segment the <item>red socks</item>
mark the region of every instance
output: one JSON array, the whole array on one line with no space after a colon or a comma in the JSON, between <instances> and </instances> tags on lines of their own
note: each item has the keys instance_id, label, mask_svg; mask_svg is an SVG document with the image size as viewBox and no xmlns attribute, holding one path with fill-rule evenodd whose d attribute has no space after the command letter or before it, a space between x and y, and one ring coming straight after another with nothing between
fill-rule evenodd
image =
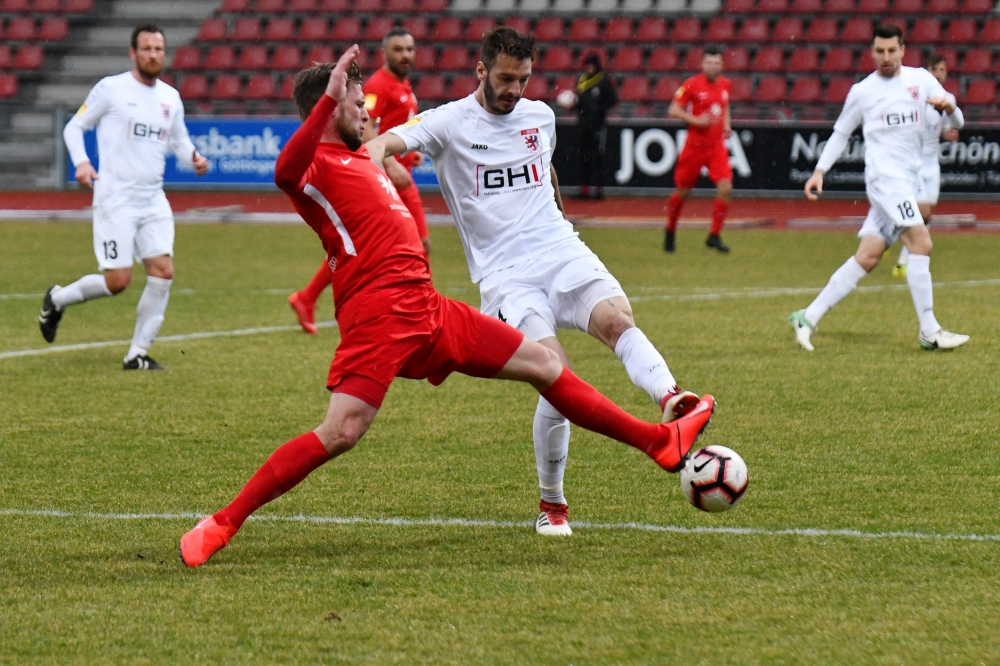
<instances>
[{"instance_id":1,"label":"red socks","mask_svg":"<svg viewBox=\"0 0 1000 666\"><path fill-rule=\"evenodd\" d=\"M279 497L290 490L328 460L329 456L315 432L309 432L291 440L277 449L251 478L232 502L213 516L218 523L231 525L236 531L240 528L249 515L265 504Z\"/></svg>"},{"instance_id":2,"label":"red socks","mask_svg":"<svg viewBox=\"0 0 1000 666\"><path fill-rule=\"evenodd\" d=\"M714 202L710 232L711 235L719 235L723 227L725 218L729 208L729 202L716 197Z\"/></svg>"},{"instance_id":3,"label":"red socks","mask_svg":"<svg viewBox=\"0 0 1000 666\"><path fill-rule=\"evenodd\" d=\"M670 197L668 201L667 208L668 219L667 224L667 231L676 231L681 210L683 206L683 199L674 192Z\"/></svg>"},{"instance_id":4,"label":"red socks","mask_svg":"<svg viewBox=\"0 0 1000 666\"><path fill-rule=\"evenodd\" d=\"M315 274L305 288L298 292L303 301L311 306L314 305L322 291L332 282L332 272L330 269L328 261L324 260Z\"/></svg>"},{"instance_id":5,"label":"red socks","mask_svg":"<svg viewBox=\"0 0 1000 666\"><path fill-rule=\"evenodd\" d=\"M561 414L576 425L628 444L645 452L661 433L658 425L639 420L625 412L590 385L578 377L568 368L564 368L563 372L553 385L541 394Z\"/></svg>"}]
</instances>

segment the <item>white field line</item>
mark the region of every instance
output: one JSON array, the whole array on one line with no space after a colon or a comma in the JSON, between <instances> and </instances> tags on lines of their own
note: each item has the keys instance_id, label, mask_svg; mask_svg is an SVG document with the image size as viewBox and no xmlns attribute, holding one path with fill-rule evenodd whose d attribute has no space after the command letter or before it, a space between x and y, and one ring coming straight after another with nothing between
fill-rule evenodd
<instances>
[{"instance_id":1,"label":"white field line","mask_svg":"<svg viewBox=\"0 0 1000 666\"><path fill-rule=\"evenodd\" d=\"M224 331L215 331L157 337L156 342L170 342L212 338L244 336L280 332L297 331L301 328L296 325L263 327ZM0 359L40 355L52 353L89 349L130 344L130 340L117 340L113 341L104 341L12 351L0 353ZM324 321L315 323L318 328L332 328L337 326L336 321Z\"/></svg>"},{"instance_id":2,"label":"white field line","mask_svg":"<svg viewBox=\"0 0 1000 666\"><path fill-rule=\"evenodd\" d=\"M900 539L942 541L1000 542L1000 534L966 534L901 531L872 532L850 529L827 529L805 528L771 529L743 527L691 527L637 523L600 523L574 521L573 528L588 530L657 532L692 535L766 536L773 537L789 536L813 538L834 537L862 539ZM272 522L294 522L316 524L367 525L403 527L474 527L506 529L511 528L527 528L533 525L532 521L501 521L454 518L435 519L377 518L297 515L288 516L252 515L249 520ZM0 509L0 516L15 516L123 521L142 520L197 520L207 515L202 513L116 513L70 512L51 510Z\"/></svg>"},{"instance_id":3,"label":"white field line","mask_svg":"<svg viewBox=\"0 0 1000 666\"><path fill-rule=\"evenodd\" d=\"M44 295L44 293L11 293L7 294L0 294L0 300L10 300L31 299L42 298Z\"/></svg>"}]
</instances>

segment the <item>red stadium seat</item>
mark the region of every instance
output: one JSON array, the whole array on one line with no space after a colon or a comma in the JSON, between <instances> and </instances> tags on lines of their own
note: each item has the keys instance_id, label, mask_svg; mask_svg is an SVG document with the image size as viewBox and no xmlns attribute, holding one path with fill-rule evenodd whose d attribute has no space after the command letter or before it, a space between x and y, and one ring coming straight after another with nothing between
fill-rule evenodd
<instances>
[{"instance_id":1,"label":"red stadium seat","mask_svg":"<svg viewBox=\"0 0 1000 666\"><path fill-rule=\"evenodd\" d=\"M294 90L296 75L291 74L284 77L282 81L280 89L276 94L276 98L281 99L292 99Z\"/></svg>"},{"instance_id":2,"label":"red stadium seat","mask_svg":"<svg viewBox=\"0 0 1000 666\"><path fill-rule=\"evenodd\" d=\"M618 89L618 95L620 100L624 102L644 102L649 100L651 96L651 91L648 78L644 77L628 77L623 80L621 85Z\"/></svg>"},{"instance_id":3,"label":"red stadium seat","mask_svg":"<svg viewBox=\"0 0 1000 666\"><path fill-rule=\"evenodd\" d=\"M49 14L61 12L61 4L60 0L34 0L31 4L31 9L34 13L41 14Z\"/></svg>"},{"instance_id":4,"label":"red stadium seat","mask_svg":"<svg viewBox=\"0 0 1000 666\"><path fill-rule=\"evenodd\" d=\"M427 72L436 69L436 54L434 48L430 45L426 46L417 47L413 65L416 70Z\"/></svg>"},{"instance_id":5,"label":"red stadium seat","mask_svg":"<svg viewBox=\"0 0 1000 666\"><path fill-rule=\"evenodd\" d=\"M28 0L0 0L0 12L7 13L24 12L28 12L31 8Z\"/></svg>"},{"instance_id":6,"label":"red stadium seat","mask_svg":"<svg viewBox=\"0 0 1000 666\"><path fill-rule=\"evenodd\" d=\"M968 82L966 89L966 93L963 99L964 103L972 105L991 105L997 102L997 91L996 82L991 79L978 79Z\"/></svg>"},{"instance_id":7,"label":"red stadium seat","mask_svg":"<svg viewBox=\"0 0 1000 666\"><path fill-rule=\"evenodd\" d=\"M929 0L926 8L928 12L938 14L953 14L958 12L958 0Z\"/></svg>"},{"instance_id":8,"label":"red stadium seat","mask_svg":"<svg viewBox=\"0 0 1000 666\"><path fill-rule=\"evenodd\" d=\"M254 4L254 9L257 14L265 14L276 13L285 11L285 0L256 0Z\"/></svg>"},{"instance_id":9,"label":"red stadium seat","mask_svg":"<svg viewBox=\"0 0 1000 666\"><path fill-rule=\"evenodd\" d=\"M918 49L918 47L914 47L905 51L902 63L905 66L918 68L923 66L923 54Z\"/></svg>"},{"instance_id":10,"label":"red stadium seat","mask_svg":"<svg viewBox=\"0 0 1000 666\"><path fill-rule=\"evenodd\" d=\"M700 19L691 17L680 18L674 23L672 35L673 42L688 42L701 41L702 28Z\"/></svg>"},{"instance_id":11,"label":"red stadium seat","mask_svg":"<svg viewBox=\"0 0 1000 666\"><path fill-rule=\"evenodd\" d=\"M448 98L454 100L467 97L475 92L479 86L479 82L477 78L472 76L462 76L452 79L448 87Z\"/></svg>"},{"instance_id":12,"label":"red stadium seat","mask_svg":"<svg viewBox=\"0 0 1000 666\"><path fill-rule=\"evenodd\" d=\"M94 10L94 0L65 0L63 7L63 13L88 13Z\"/></svg>"},{"instance_id":13,"label":"red stadium seat","mask_svg":"<svg viewBox=\"0 0 1000 666\"><path fill-rule=\"evenodd\" d=\"M855 0L826 0L824 7L825 13L834 14L851 14L855 12L856 6Z\"/></svg>"},{"instance_id":14,"label":"red stadium seat","mask_svg":"<svg viewBox=\"0 0 1000 666\"><path fill-rule=\"evenodd\" d=\"M956 68L959 71L966 74L987 74L993 72L993 54L989 49L979 48L967 50L960 69Z\"/></svg>"},{"instance_id":15,"label":"red stadium seat","mask_svg":"<svg viewBox=\"0 0 1000 666\"><path fill-rule=\"evenodd\" d=\"M734 19L727 17L715 17L710 20L705 30L704 36L705 40L712 42L726 42L733 41L736 36L736 27Z\"/></svg>"},{"instance_id":16,"label":"red stadium seat","mask_svg":"<svg viewBox=\"0 0 1000 666\"><path fill-rule=\"evenodd\" d=\"M416 0L387 0L385 10L388 12L400 14L411 14L416 11Z\"/></svg>"},{"instance_id":17,"label":"red stadium seat","mask_svg":"<svg viewBox=\"0 0 1000 666\"><path fill-rule=\"evenodd\" d=\"M793 0L791 10L793 13L803 15L811 15L820 13L823 9L823 0Z\"/></svg>"},{"instance_id":18,"label":"red stadium seat","mask_svg":"<svg viewBox=\"0 0 1000 666\"><path fill-rule=\"evenodd\" d=\"M752 95L752 82L749 77L740 76L731 78L732 86L730 96L730 101L735 102L742 102L750 100Z\"/></svg>"},{"instance_id":19,"label":"red stadium seat","mask_svg":"<svg viewBox=\"0 0 1000 666\"><path fill-rule=\"evenodd\" d=\"M44 52L41 46L32 44L30 45L23 45L19 47L13 61L13 65L14 69L23 70L30 70L41 69L44 65Z\"/></svg>"},{"instance_id":20,"label":"red stadium seat","mask_svg":"<svg viewBox=\"0 0 1000 666\"><path fill-rule=\"evenodd\" d=\"M750 58L749 53L746 48L738 46L726 50L723 55L724 70L729 71L743 72L750 70Z\"/></svg>"},{"instance_id":21,"label":"red stadium seat","mask_svg":"<svg viewBox=\"0 0 1000 666\"><path fill-rule=\"evenodd\" d=\"M297 13L307 13L318 12L320 8L318 0L289 0L288 7L289 11Z\"/></svg>"},{"instance_id":22,"label":"red stadium seat","mask_svg":"<svg viewBox=\"0 0 1000 666\"><path fill-rule=\"evenodd\" d=\"M8 99L16 97L19 89L18 81L17 77L12 74L6 73L0 73L0 98Z\"/></svg>"},{"instance_id":23,"label":"red stadium seat","mask_svg":"<svg viewBox=\"0 0 1000 666\"><path fill-rule=\"evenodd\" d=\"M855 56L851 49L844 47L834 47L829 50L824 59L822 67L824 71L833 73L848 72L853 72L856 70L855 65Z\"/></svg>"},{"instance_id":24,"label":"red stadium seat","mask_svg":"<svg viewBox=\"0 0 1000 666\"><path fill-rule=\"evenodd\" d=\"M800 77L794 82L788 98L792 103L811 103L816 102L820 99L821 91L821 80L817 77Z\"/></svg>"},{"instance_id":25,"label":"red stadium seat","mask_svg":"<svg viewBox=\"0 0 1000 666\"><path fill-rule=\"evenodd\" d=\"M361 13L378 13L383 11L384 7L383 0L354 0L353 11Z\"/></svg>"},{"instance_id":26,"label":"red stadium seat","mask_svg":"<svg viewBox=\"0 0 1000 666\"><path fill-rule=\"evenodd\" d=\"M13 66L13 53L11 47L5 44L0 44L0 70L5 69L11 69Z\"/></svg>"},{"instance_id":27,"label":"red stadium seat","mask_svg":"<svg viewBox=\"0 0 1000 666\"><path fill-rule=\"evenodd\" d=\"M430 31L430 26L428 20L421 16L410 16L405 19L402 26L407 29L411 34L416 42L423 42L429 37Z\"/></svg>"},{"instance_id":28,"label":"red stadium seat","mask_svg":"<svg viewBox=\"0 0 1000 666\"><path fill-rule=\"evenodd\" d=\"M445 11L449 5L449 0L418 0L418 11L425 13L439 13Z\"/></svg>"},{"instance_id":29,"label":"red stadium seat","mask_svg":"<svg viewBox=\"0 0 1000 666\"><path fill-rule=\"evenodd\" d=\"M459 46L449 46L443 49L437 63L437 68L446 71L457 71L469 69L471 66L468 49L464 46Z\"/></svg>"},{"instance_id":30,"label":"red stadium seat","mask_svg":"<svg viewBox=\"0 0 1000 666\"><path fill-rule=\"evenodd\" d=\"M861 50L858 65L858 70L865 74L868 74L876 70L876 65L871 50L866 48Z\"/></svg>"},{"instance_id":31,"label":"red stadium seat","mask_svg":"<svg viewBox=\"0 0 1000 666\"><path fill-rule=\"evenodd\" d=\"M572 42L583 43L592 43L598 41L600 32L600 25L597 19L592 17L582 17L573 20L570 27L568 39Z\"/></svg>"},{"instance_id":32,"label":"red stadium seat","mask_svg":"<svg viewBox=\"0 0 1000 666\"><path fill-rule=\"evenodd\" d=\"M886 14L889 10L889 0L859 0L856 11L863 14Z\"/></svg>"},{"instance_id":33,"label":"red stadium seat","mask_svg":"<svg viewBox=\"0 0 1000 666\"><path fill-rule=\"evenodd\" d=\"M261 45L250 45L241 49L237 62L237 68L241 70L262 70L268 68L268 56L267 49Z\"/></svg>"},{"instance_id":34,"label":"red stadium seat","mask_svg":"<svg viewBox=\"0 0 1000 666\"><path fill-rule=\"evenodd\" d=\"M394 21L391 17L381 16L370 18L365 28L362 39L369 42L381 42L385 36L394 26Z\"/></svg>"},{"instance_id":35,"label":"red stadium seat","mask_svg":"<svg viewBox=\"0 0 1000 666\"><path fill-rule=\"evenodd\" d=\"M325 45L314 45L307 50L304 59L304 66L308 67L315 63L327 63L334 62L334 53L332 47Z\"/></svg>"},{"instance_id":36,"label":"red stadium seat","mask_svg":"<svg viewBox=\"0 0 1000 666\"><path fill-rule=\"evenodd\" d=\"M211 98L218 100L226 100L239 99L242 95L242 83L238 75L230 74L232 75L223 75L216 77L211 86Z\"/></svg>"},{"instance_id":37,"label":"red stadium seat","mask_svg":"<svg viewBox=\"0 0 1000 666\"><path fill-rule=\"evenodd\" d=\"M1000 19L989 19L984 22L982 30L979 36L980 43L987 44L995 44L1000 43Z\"/></svg>"},{"instance_id":38,"label":"red stadium seat","mask_svg":"<svg viewBox=\"0 0 1000 666\"><path fill-rule=\"evenodd\" d=\"M903 32L905 37L907 34L907 21L904 17L894 16L887 17L883 17L880 23L886 25L894 25L900 28ZM871 35L869 35L868 41L871 42Z\"/></svg>"},{"instance_id":39,"label":"red stadium seat","mask_svg":"<svg viewBox=\"0 0 1000 666\"><path fill-rule=\"evenodd\" d=\"M319 12L336 14L338 13L347 12L349 8L349 0L321 0Z\"/></svg>"},{"instance_id":40,"label":"red stadium seat","mask_svg":"<svg viewBox=\"0 0 1000 666\"><path fill-rule=\"evenodd\" d=\"M662 18L647 17L641 20L637 27L635 38L635 42L650 43L658 43L666 41L668 32L666 21Z\"/></svg>"},{"instance_id":41,"label":"red stadium seat","mask_svg":"<svg viewBox=\"0 0 1000 666\"><path fill-rule=\"evenodd\" d=\"M957 98L960 97L960 82L956 79L949 79L944 82L943 86L945 90L953 95Z\"/></svg>"},{"instance_id":42,"label":"red stadium seat","mask_svg":"<svg viewBox=\"0 0 1000 666\"><path fill-rule=\"evenodd\" d=\"M943 56L949 70L957 70L959 61L958 52L953 48L945 47L943 48L934 49L934 53Z\"/></svg>"},{"instance_id":43,"label":"red stadium seat","mask_svg":"<svg viewBox=\"0 0 1000 666\"><path fill-rule=\"evenodd\" d=\"M279 70L294 70L302 68L302 54L298 46L292 45L281 45L276 48L272 56L270 65L272 69Z\"/></svg>"},{"instance_id":44,"label":"red stadium seat","mask_svg":"<svg viewBox=\"0 0 1000 666\"><path fill-rule=\"evenodd\" d=\"M327 19L321 16L312 16L304 19L299 26L298 35L298 40L302 42L308 42L321 41L326 39L329 29L329 25Z\"/></svg>"},{"instance_id":45,"label":"red stadium seat","mask_svg":"<svg viewBox=\"0 0 1000 666\"><path fill-rule=\"evenodd\" d=\"M610 20L605 27L602 38L604 42L631 42L635 33L633 21L629 18L616 17Z\"/></svg>"},{"instance_id":46,"label":"red stadium seat","mask_svg":"<svg viewBox=\"0 0 1000 666\"><path fill-rule=\"evenodd\" d=\"M969 44L975 42L977 29L975 23L972 19L960 18L951 22L945 32L944 39L945 43L960 44Z\"/></svg>"},{"instance_id":47,"label":"red stadium seat","mask_svg":"<svg viewBox=\"0 0 1000 666\"><path fill-rule=\"evenodd\" d=\"M577 67L582 70L584 59L590 55L595 55L597 56L602 67L606 66L609 60L607 50L601 47L592 47L583 49L579 52L577 60Z\"/></svg>"},{"instance_id":48,"label":"red stadium seat","mask_svg":"<svg viewBox=\"0 0 1000 666\"><path fill-rule=\"evenodd\" d=\"M757 13L783 13L788 11L788 4L787 0L759 0L757 7Z\"/></svg>"},{"instance_id":49,"label":"red stadium seat","mask_svg":"<svg viewBox=\"0 0 1000 666\"><path fill-rule=\"evenodd\" d=\"M195 39L199 41L220 41L226 39L227 29L226 22L220 18L209 18L202 22L196 35Z\"/></svg>"},{"instance_id":50,"label":"red stadium seat","mask_svg":"<svg viewBox=\"0 0 1000 666\"><path fill-rule=\"evenodd\" d=\"M673 72L679 68L679 57L676 49L672 47L661 46L653 49L650 54L648 65L649 70L655 72Z\"/></svg>"},{"instance_id":51,"label":"red stadium seat","mask_svg":"<svg viewBox=\"0 0 1000 666\"><path fill-rule=\"evenodd\" d=\"M837 77L830 80L827 86L824 98L824 102L842 104L845 100L851 88L854 84L854 79L851 77Z\"/></svg>"},{"instance_id":52,"label":"red stadium seat","mask_svg":"<svg viewBox=\"0 0 1000 666\"><path fill-rule=\"evenodd\" d=\"M817 49L810 47L796 49L790 56L787 61L786 69L790 72L812 72L819 71L819 53Z\"/></svg>"},{"instance_id":53,"label":"red stadium seat","mask_svg":"<svg viewBox=\"0 0 1000 666\"><path fill-rule=\"evenodd\" d=\"M34 19L27 17L19 17L12 18L7 26L6 39L12 41L26 41L38 39L38 31Z\"/></svg>"},{"instance_id":54,"label":"red stadium seat","mask_svg":"<svg viewBox=\"0 0 1000 666\"><path fill-rule=\"evenodd\" d=\"M219 8L219 12L230 13L241 13L250 11L250 0L224 0Z\"/></svg>"},{"instance_id":55,"label":"red stadium seat","mask_svg":"<svg viewBox=\"0 0 1000 666\"><path fill-rule=\"evenodd\" d=\"M472 42L481 43L485 32L496 27L496 21L490 17L476 17L471 19L465 32L465 41Z\"/></svg>"},{"instance_id":56,"label":"red stadium seat","mask_svg":"<svg viewBox=\"0 0 1000 666\"><path fill-rule=\"evenodd\" d=\"M571 90L575 92L577 88L578 77L573 75L565 75L563 76L557 77L551 89L551 93L555 96L564 90Z\"/></svg>"},{"instance_id":57,"label":"red stadium seat","mask_svg":"<svg viewBox=\"0 0 1000 666\"><path fill-rule=\"evenodd\" d=\"M994 0L963 0L961 8L962 13L967 14L983 14L992 11L994 7Z\"/></svg>"},{"instance_id":58,"label":"red stadium seat","mask_svg":"<svg viewBox=\"0 0 1000 666\"><path fill-rule=\"evenodd\" d=\"M608 69L618 72L635 72L644 70L644 55L642 49L636 46L623 46L617 50L608 65Z\"/></svg>"},{"instance_id":59,"label":"red stadium seat","mask_svg":"<svg viewBox=\"0 0 1000 666\"><path fill-rule=\"evenodd\" d=\"M208 86L205 77L199 74L187 74L184 78L179 89L182 99L191 100L198 100L207 98L208 94Z\"/></svg>"},{"instance_id":60,"label":"red stadium seat","mask_svg":"<svg viewBox=\"0 0 1000 666\"><path fill-rule=\"evenodd\" d=\"M175 82L174 78L171 74L167 74L161 73L158 78L161 81L172 87L175 87Z\"/></svg>"},{"instance_id":61,"label":"red stadium seat","mask_svg":"<svg viewBox=\"0 0 1000 666\"><path fill-rule=\"evenodd\" d=\"M444 80L440 75L427 74L420 77L414 91L415 96L419 99L436 101L446 99L446 89Z\"/></svg>"},{"instance_id":62,"label":"red stadium seat","mask_svg":"<svg viewBox=\"0 0 1000 666\"><path fill-rule=\"evenodd\" d=\"M910 14L921 13L924 8L924 0L894 0L893 5L893 12L896 14Z\"/></svg>"},{"instance_id":63,"label":"red stadium seat","mask_svg":"<svg viewBox=\"0 0 1000 666\"><path fill-rule=\"evenodd\" d=\"M359 49L359 53L356 61L359 67L362 71L366 71L370 69L377 69L383 62L378 58L372 58L369 50L365 46L361 45ZM380 53L380 48L376 51ZM378 61L378 65L374 63Z\"/></svg>"},{"instance_id":64,"label":"red stadium seat","mask_svg":"<svg viewBox=\"0 0 1000 666\"><path fill-rule=\"evenodd\" d=\"M66 18L59 16L51 16L44 19L41 24L39 31L39 38L44 41L53 41L51 42L61 41L67 37L69 33L69 25Z\"/></svg>"},{"instance_id":65,"label":"red stadium seat","mask_svg":"<svg viewBox=\"0 0 1000 666\"><path fill-rule=\"evenodd\" d=\"M655 85L651 96L653 101L666 103L672 101L675 93L682 83L678 77L666 76L658 79Z\"/></svg>"},{"instance_id":66,"label":"red stadium seat","mask_svg":"<svg viewBox=\"0 0 1000 666\"><path fill-rule=\"evenodd\" d=\"M260 21L256 18L241 18L236 20L231 38L234 41L260 41L261 37Z\"/></svg>"},{"instance_id":67,"label":"red stadium seat","mask_svg":"<svg viewBox=\"0 0 1000 666\"><path fill-rule=\"evenodd\" d=\"M532 32L531 23L527 18L520 16L508 16L503 21L503 25L513 28L522 34L528 34ZM536 31L536 38L542 41L553 41L551 40L542 40L538 36ZM560 33L562 29L560 21Z\"/></svg>"},{"instance_id":68,"label":"red stadium seat","mask_svg":"<svg viewBox=\"0 0 1000 666\"><path fill-rule=\"evenodd\" d=\"M529 80L522 94L523 97L534 100L546 100L550 99L548 81L542 76L532 76Z\"/></svg>"},{"instance_id":69,"label":"red stadium seat","mask_svg":"<svg viewBox=\"0 0 1000 666\"><path fill-rule=\"evenodd\" d=\"M565 25L563 19L556 17L547 17L539 20L535 27L535 35L537 40L543 43L550 42L563 41L565 30Z\"/></svg>"},{"instance_id":70,"label":"red stadium seat","mask_svg":"<svg viewBox=\"0 0 1000 666\"><path fill-rule=\"evenodd\" d=\"M852 17L845 22L844 27L840 35L840 41L854 43L867 43L872 41L872 22L868 19L857 17Z\"/></svg>"},{"instance_id":71,"label":"red stadium seat","mask_svg":"<svg viewBox=\"0 0 1000 666\"><path fill-rule=\"evenodd\" d=\"M935 18L921 18L915 22L912 30L906 37L907 42L923 44L933 43L941 41L942 34L940 22Z\"/></svg>"},{"instance_id":72,"label":"red stadium seat","mask_svg":"<svg viewBox=\"0 0 1000 666\"><path fill-rule=\"evenodd\" d=\"M787 95L787 84L785 78L780 76L765 76L758 82L756 93L756 100L771 103L784 101Z\"/></svg>"},{"instance_id":73,"label":"red stadium seat","mask_svg":"<svg viewBox=\"0 0 1000 666\"><path fill-rule=\"evenodd\" d=\"M681 69L685 71L700 71L703 57L703 47L692 47L687 50L683 59Z\"/></svg>"},{"instance_id":74,"label":"red stadium seat","mask_svg":"<svg viewBox=\"0 0 1000 666\"><path fill-rule=\"evenodd\" d=\"M256 74L249 78L244 94L245 99L259 100L273 98L277 95L274 82L272 75L268 74Z\"/></svg>"},{"instance_id":75,"label":"red stadium seat","mask_svg":"<svg viewBox=\"0 0 1000 666\"><path fill-rule=\"evenodd\" d=\"M431 41L442 42L454 42L461 41L464 35L463 24L460 19L453 17L442 17L436 20L431 36Z\"/></svg>"},{"instance_id":76,"label":"red stadium seat","mask_svg":"<svg viewBox=\"0 0 1000 666\"><path fill-rule=\"evenodd\" d=\"M738 34L740 41L749 42L760 42L767 41L769 37L770 29L767 21L763 18L755 17L746 19L740 27Z\"/></svg>"},{"instance_id":77,"label":"red stadium seat","mask_svg":"<svg viewBox=\"0 0 1000 666\"><path fill-rule=\"evenodd\" d=\"M756 5L756 0L726 0L723 6L723 12L727 14L748 14L754 12Z\"/></svg>"},{"instance_id":78,"label":"red stadium seat","mask_svg":"<svg viewBox=\"0 0 1000 666\"><path fill-rule=\"evenodd\" d=\"M339 42L353 43L357 41L361 34L361 23L358 18L351 16L346 16L336 20L329 37L332 41Z\"/></svg>"},{"instance_id":79,"label":"red stadium seat","mask_svg":"<svg viewBox=\"0 0 1000 666\"><path fill-rule=\"evenodd\" d=\"M234 48L227 45L220 45L210 48L206 55L204 63L204 68L210 70L219 70L232 69L235 67L236 59Z\"/></svg>"},{"instance_id":80,"label":"red stadium seat","mask_svg":"<svg viewBox=\"0 0 1000 666\"><path fill-rule=\"evenodd\" d=\"M828 17L821 17L813 19L806 32L806 39L810 42L814 43L831 42L836 41L838 37L838 28L836 20Z\"/></svg>"},{"instance_id":81,"label":"red stadium seat","mask_svg":"<svg viewBox=\"0 0 1000 666\"><path fill-rule=\"evenodd\" d=\"M784 66L784 53L782 49L778 47L763 47L758 49L751 63L751 69L757 72L777 72L782 70Z\"/></svg>"},{"instance_id":82,"label":"red stadium seat","mask_svg":"<svg viewBox=\"0 0 1000 666\"><path fill-rule=\"evenodd\" d=\"M776 42L797 42L803 40L805 35L805 30L801 19L797 18L783 18L776 23L771 35L771 39Z\"/></svg>"},{"instance_id":83,"label":"red stadium seat","mask_svg":"<svg viewBox=\"0 0 1000 666\"><path fill-rule=\"evenodd\" d=\"M195 46L184 45L177 48L171 66L172 69L183 71L196 70L201 69L201 52L199 48Z\"/></svg>"}]
</instances>

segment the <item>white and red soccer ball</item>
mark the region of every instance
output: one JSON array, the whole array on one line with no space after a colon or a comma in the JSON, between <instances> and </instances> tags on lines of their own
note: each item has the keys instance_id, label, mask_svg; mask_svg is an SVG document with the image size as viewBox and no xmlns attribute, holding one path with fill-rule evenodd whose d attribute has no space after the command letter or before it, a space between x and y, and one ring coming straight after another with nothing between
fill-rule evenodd
<instances>
[{"instance_id":1,"label":"white and red soccer ball","mask_svg":"<svg viewBox=\"0 0 1000 666\"><path fill-rule=\"evenodd\" d=\"M721 445L709 445L691 454L680 475L682 491L689 502L697 508L709 512L721 512L729 510L741 500L747 490L749 481L748 470L744 460L734 451Z\"/></svg>"},{"instance_id":2,"label":"white and red soccer ball","mask_svg":"<svg viewBox=\"0 0 1000 666\"><path fill-rule=\"evenodd\" d=\"M566 88L557 94L556 101L557 105L564 109L571 109L575 107L578 98L575 92Z\"/></svg>"}]
</instances>

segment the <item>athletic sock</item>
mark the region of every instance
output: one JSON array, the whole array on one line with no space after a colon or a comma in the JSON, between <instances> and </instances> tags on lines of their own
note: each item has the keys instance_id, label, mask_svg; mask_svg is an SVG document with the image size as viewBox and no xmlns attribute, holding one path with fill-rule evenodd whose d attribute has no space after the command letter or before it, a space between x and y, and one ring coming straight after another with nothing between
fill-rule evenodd
<instances>
[{"instance_id":1,"label":"athletic sock","mask_svg":"<svg viewBox=\"0 0 1000 666\"><path fill-rule=\"evenodd\" d=\"M852 255L831 277L827 285L810 305L806 309L804 314L807 321L815 327L824 315L854 290L859 282L867 273Z\"/></svg>"},{"instance_id":2,"label":"athletic sock","mask_svg":"<svg viewBox=\"0 0 1000 666\"><path fill-rule=\"evenodd\" d=\"M662 356L638 327L632 327L624 332L619 338L614 351L624 365L629 376L635 386L649 394L655 404L660 405L664 395L677 384Z\"/></svg>"},{"instance_id":3,"label":"athletic sock","mask_svg":"<svg viewBox=\"0 0 1000 666\"><path fill-rule=\"evenodd\" d=\"M645 452L656 439L660 433L658 426L639 420L625 412L590 385L578 377L568 368L564 368L559 378L542 395L556 410L576 425L632 446Z\"/></svg>"},{"instance_id":4,"label":"athletic sock","mask_svg":"<svg viewBox=\"0 0 1000 666\"><path fill-rule=\"evenodd\" d=\"M904 245L900 252L899 257L897 261L897 266L906 266L908 263L908 259L910 255L908 248Z\"/></svg>"},{"instance_id":5,"label":"athletic sock","mask_svg":"<svg viewBox=\"0 0 1000 666\"><path fill-rule=\"evenodd\" d=\"M910 254L907 272L907 280L918 318L921 334L926 337L932 335L941 329L933 311L933 297L932 278L929 269L930 256L924 255Z\"/></svg>"},{"instance_id":6,"label":"athletic sock","mask_svg":"<svg viewBox=\"0 0 1000 666\"><path fill-rule=\"evenodd\" d=\"M173 280L164 279L151 276L147 276L145 287L137 305L137 319L131 344L125 360L128 360L140 355L145 355L152 344L164 320L164 315L169 299L170 288Z\"/></svg>"},{"instance_id":7,"label":"athletic sock","mask_svg":"<svg viewBox=\"0 0 1000 666\"><path fill-rule=\"evenodd\" d=\"M710 231L710 235L719 235L723 227L726 215L730 205L728 201L725 201L720 198L716 198L713 205L711 226Z\"/></svg>"},{"instance_id":8,"label":"athletic sock","mask_svg":"<svg viewBox=\"0 0 1000 666\"><path fill-rule=\"evenodd\" d=\"M540 396L534 417L533 430L535 457L542 500L555 504L567 504L563 491L563 481L567 462L570 433L570 422L561 414L544 398Z\"/></svg>"},{"instance_id":9,"label":"athletic sock","mask_svg":"<svg viewBox=\"0 0 1000 666\"><path fill-rule=\"evenodd\" d=\"M104 276L100 274L90 274L65 287L54 290L51 296L53 304L61 310L68 306L95 299L111 296L112 294L108 287Z\"/></svg>"},{"instance_id":10,"label":"athletic sock","mask_svg":"<svg viewBox=\"0 0 1000 666\"><path fill-rule=\"evenodd\" d=\"M289 491L330 458L315 432L310 432L294 438L277 449L250 479L230 504L214 515L216 523L227 524L238 530L249 516L260 507Z\"/></svg>"},{"instance_id":11,"label":"athletic sock","mask_svg":"<svg viewBox=\"0 0 1000 666\"><path fill-rule=\"evenodd\" d=\"M328 261L324 260L317 271L306 286L298 293L303 301L310 305L314 305L322 291L332 282L332 273Z\"/></svg>"},{"instance_id":12,"label":"athletic sock","mask_svg":"<svg viewBox=\"0 0 1000 666\"><path fill-rule=\"evenodd\" d=\"M667 231L676 231L681 211L683 207L684 200L674 192L668 200L667 207Z\"/></svg>"}]
</instances>

